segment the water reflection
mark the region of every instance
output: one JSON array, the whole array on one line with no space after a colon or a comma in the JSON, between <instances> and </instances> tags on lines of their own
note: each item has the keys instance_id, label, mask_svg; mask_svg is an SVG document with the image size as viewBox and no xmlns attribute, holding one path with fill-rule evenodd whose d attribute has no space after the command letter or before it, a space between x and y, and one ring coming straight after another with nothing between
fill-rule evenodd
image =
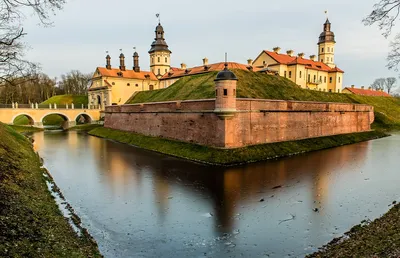
<instances>
[{"instance_id":1,"label":"water reflection","mask_svg":"<svg viewBox=\"0 0 400 258\"><path fill-rule=\"evenodd\" d=\"M284 159L229 168L204 166L138 149L134 147L76 133L38 133L34 135L36 147L44 157L57 182L71 203L81 213L106 256L114 257L147 256L161 255L165 257L184 256L196 256L205 253L215 256L260 256L266 254L279 257L289 254L297 255L311 252L335 236L344 232L352 225L360 221L371 207L364 208L361 203L354 209L350 208L366 193L354 191L355 184L364 185L366 176L372 177L370 158L376 155L375 148L381 148L379 141L369 142L306 154ZM378 206L373 214L380 214L387 203ZM392 199L394 194L383 196L375 193L378 199Z\"/></svg>"}]
</instances>

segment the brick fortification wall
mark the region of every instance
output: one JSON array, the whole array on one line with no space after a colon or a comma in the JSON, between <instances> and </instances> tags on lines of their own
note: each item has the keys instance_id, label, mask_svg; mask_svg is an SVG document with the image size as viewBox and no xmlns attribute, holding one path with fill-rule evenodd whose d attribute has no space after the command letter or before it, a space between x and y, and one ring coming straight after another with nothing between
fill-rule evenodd
<instances>
[{"instance_id":1,"label":"brick fortification wall","mask_svg":"<svg viewBox=\"0 0 400 258\"><path fill-rule=\"evenodd\" d=\"M374 118L373 107L366 105L292 101L285 101L253 99L236 99L236 111L227 116L214 112L215 106L215 98L206 100L177 101L106 107L105 115L105 127L115 129L134 132L146 135L168 138L188 142L217 147L232 148L258 144L295 140L340 134L369 131Z\"/></svg>"}]
</instances>

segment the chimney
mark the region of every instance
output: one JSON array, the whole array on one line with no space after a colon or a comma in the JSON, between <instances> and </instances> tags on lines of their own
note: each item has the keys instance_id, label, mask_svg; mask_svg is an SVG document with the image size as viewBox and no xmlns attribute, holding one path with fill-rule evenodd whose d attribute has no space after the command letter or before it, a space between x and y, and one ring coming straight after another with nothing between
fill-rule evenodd
<instances>
[{"instance_id":1,"label":"chimney","mask_svg":"<svg viewBox=\"0 0 400 258\"><path fill-rule=\"evenodd\" d=\"M310 55L310 60L315 61L316 57L316 55Z\"/></svg>"},{"instance_id":2,"label":"chimney","mask_svg":"<svg viewBox=\"0 0 400 258\"><path fill-rule=\"evenodd\" d=\"M355 88L355 85L351 85L351 88Z\"/></svg>"},{"instance_id":3,"label":"chimney","mask_svg":"<svg viewBox=\"0 0 400 258\"><path fill-rule=\"evenodd\" d=\"M110 55L107 54L106 59L106 69L111 69L111 59Z\"/></svg>"},{"instance_id":4,"label":"chimney","mask_svg":"<svg viewBox=\"0 0 400 258\"><path fill-rule=\"evenodd\" d=\"M120 64L119 68L121 71L125 71L126 70L125 63L124 59L125 59L124 55L122 52L119 57L120 59Z\"/></svg>"},{"instance_id":5,"label":"chimney","mask_svg":"<svg viewBox=\"0 0 400 258\"><path fill-rule=\"evenodd\" d=\"M298 57L303 58L304 58L305 54L304 53L300 53L299 52Z\"/></svg>"},{"instance_id":6,"label":"chimney","mask_svg":"<svg viewBox=\"0 0 400 258\"><path fill-rule=\"evenodd\" d=\"M364 89L364 86L361 86L361 89Z\"/></svg>"},{"instance_id":7,"label":"chimney","mask_svg":"<svg viewBox=\"0 0 400 258\"><path fill-rule=\"evenodd\" d=\"M133 70L136 72L140 72L139 60L139 56L137 52L134 52L133 59L134 63Z\"/></svg>"},{"instance_id":8,"label":"chimney","mask_svg":"<svg viewBox=\"0 0 400 258\"><path fill-rule=\"evenodd\" d=\"M181 69L186 69L187 67L185 63L181 63Z\"/></svg>"},{"instance_id":9,"label":"chimney","mask_svg":"<svg viewBox=\"0 0 400 258\"><path fill-rule=\"evenodd\" d=\"M249 59L247 60L248 66L252 66L253 60L251 59Z\"/></svg>"},{"instance_id":10,"label":"chimney","mask_svg":"<svg viewBox=\"0 0 400 258\"><path fill-rule=\"evenodd\" d=\"M206 66L208 65L208 58L204 57L206 58L201 59L203 60L203 65Z\"/></svg>"},{"instance_id":11,"label":"chimney","mask_svg":"<svg viewBox=\"0 0 400 258\"><path fill-rule=\"evenodd\" d=\"M279 54L279 53L281 49L280 47L274 47L273 50L275 53Z\"/></svg>"},{"instance_id":12,"label":"chimney","mask_svg":"<svg viewBox=\"0 0 400 258\"><path fill-rule=\"evenodd\" d=\"M293 56L294 52L293 50L289 50L286 52L288 54L286 55Z\"/></svg>"}]
</instances>

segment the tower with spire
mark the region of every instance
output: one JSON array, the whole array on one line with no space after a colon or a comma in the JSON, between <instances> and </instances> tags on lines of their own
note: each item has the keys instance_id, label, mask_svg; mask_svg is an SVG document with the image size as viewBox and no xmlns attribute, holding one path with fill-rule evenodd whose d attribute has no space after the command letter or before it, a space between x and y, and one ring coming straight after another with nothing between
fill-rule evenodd
<instances>
[{"instance_id":1,"label":"tower with spire","mask_svg":"<svg viewBox=\"0 0 400 258\"><path fill-rule=\"evenodd\" d=\"M155 38L148 53L150 54L150 68L153 73L158 77L156 78L161 78L164 74L169 72L170 68L170 56L172 52L169 49L164 37L164 30L160 22L159 22L156 28L155 33Z\"/></svg>"},{"instance_id":2,"label":"tower with spire","mask_svg":"<svg viewBox=\"0 0 400 258\"><path fill-rule=\"evenodd\" d=\"M318 44L319 49L318 52L319 61L320 61L328 65L329 67L334 68L336 67L334 58L335 40L335 36L333 32L331 30L331 24L328 18L327 17L326 21L323 26L323 32L320 34Z\"/></svg>"}]
</instances>

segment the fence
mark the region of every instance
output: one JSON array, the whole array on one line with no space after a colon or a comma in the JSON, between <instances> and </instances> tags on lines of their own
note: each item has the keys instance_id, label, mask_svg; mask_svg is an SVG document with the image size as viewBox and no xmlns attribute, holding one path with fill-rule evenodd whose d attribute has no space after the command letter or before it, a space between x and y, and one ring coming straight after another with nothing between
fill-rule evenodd
<instances>
[{"instance_id":1,"label":"fence","mask_svg":"<svg viewBox=\"0 0 400 258\"><path fill-rule=\"evenodd\" d=\"M0 104L0 109L17 109L21 108L26 109L100 109L100 105L92 105L76 104L67 104L63 105L51 104L40 104L36 103L26 104L13 103L11 104Z\"/></svg>"}]
</instances>

